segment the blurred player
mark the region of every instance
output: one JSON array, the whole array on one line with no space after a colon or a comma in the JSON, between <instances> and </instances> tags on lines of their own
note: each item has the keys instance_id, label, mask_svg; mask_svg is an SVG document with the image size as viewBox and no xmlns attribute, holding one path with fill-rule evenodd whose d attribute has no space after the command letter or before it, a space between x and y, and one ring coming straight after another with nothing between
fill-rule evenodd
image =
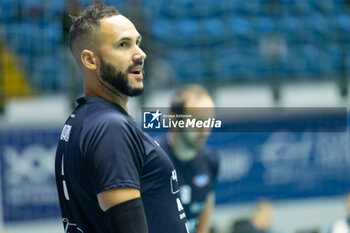
<instances>
[{"instance_id":1,"label":"blurred player","mask_svg":"<svg viewBox=\"0 0 350 233\"><path fill-rule=\"evenodd\" d=\"M70 30L70 48L83 74L85 97L78 99L78 105L66 121L61 134L56 154L56 162L55 166L57 187L65 232L76 233L182 233L188 232L186 217L179 198L176 173L170 160L165 153L151 138L138 128L133 120L129 115L127 105L128 97L140 95L143 90L143 67L146 54L140 49L141 37L132 22L118 12L114 7L110 7L100 4L95 4L90 6L77 17L73 19L73 24Z\"/></svg>"},{"instance_id":2,"label":"blurred player","mask_svg":"<svg viewBox=\"0 0 350 233\"><path fill-rule=\"evenodd\" d=\"M346 200L347 214L346 218L340 219L335 222L332 226L330 232L331 233L350 233L350 191L346 196Z\"/></svg>"},{"instance_id":3,"label":"blurred player","mask_svg":"<svg viewBox=\"0 0 350 233\"><path fill-rule=\"evenodd\" d=\"M209 130L198 130L182 129L179 131L171 131L164 137L159 139L159 143L169 156L173 162L177 172L180 189L181 200L183 204L189 224L190 233L208 233L210 226L210 218L213 207L215 203L215 198L214 189L217 178L218 168L218 158L215 153L205 146L207 138L210 132ZM213 101L206 90L200 86L196 85L191 85L177 91L172 100L171 108L173 113L178 113L191 115L198 119L199 118L207 119L213 116L214 105Z\"/></svg>"},{"instance_id":4,"label":"blurred player","mask_svg":"<svg viewBox=\"0 0 350 233\"><path fill-rule=\"evenodd\" d=\"M231 233L266 233L271 232L270 229L274 216L274 206L270 201L264 200L258 201L251 216L249 219L244 219L236 221L233 226L232 229Z\"/></svg>"}]
</instances>

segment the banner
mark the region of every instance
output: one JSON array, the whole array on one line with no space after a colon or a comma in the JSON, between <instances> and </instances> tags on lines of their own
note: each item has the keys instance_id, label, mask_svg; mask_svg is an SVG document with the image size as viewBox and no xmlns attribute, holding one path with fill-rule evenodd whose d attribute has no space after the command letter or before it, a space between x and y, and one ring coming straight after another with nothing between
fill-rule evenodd
<instances>
[{"instance_id":1,"label":"banner","mask_svg":"<svg viewBox=\"0 0 350 233\"><path fill-rule=\"evenodd\" d=\"M4 221L8 222L28 220L42 219L60 216L54 173L54 166L55 152L58 138L60 133L58 129L8 129L0 131L0 156L2 201L3 209Z\"/></svg>"},{"instance_id":2,"label":"banner","mask_svg":"<svg viewBox=\"0 0 350 233\"><path fill-rule=\"evenodd\" d=\"M220 173L216 193L217 203L222 204L255 201L259 198L269 198L275 200L294 198L301 198L340 195L350 191L350 138L349 129L345 132L296 132L246 133L212 133L208 143L220 154Z\"/></svg>"}]
</instances>

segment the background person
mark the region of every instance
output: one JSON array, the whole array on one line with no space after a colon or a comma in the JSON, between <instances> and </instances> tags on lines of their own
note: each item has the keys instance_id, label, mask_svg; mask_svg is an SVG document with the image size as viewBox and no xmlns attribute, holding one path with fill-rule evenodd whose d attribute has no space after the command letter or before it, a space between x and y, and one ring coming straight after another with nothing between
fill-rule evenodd
<instances>
[{"instance_id":1,"label":"background person","mask_svg":"<svg viewBox=\"0 0 350 233\"><path fill-rule=\"evenodd\" d=\"M266 233L271 232L270 229L274 216L274 206L271 201L263 200L257 203L250 218L246 219L243 219L235 221L232 227L231 233Z\"/></svg>"},{"instance_id":2,"label":"background person","mask_svg":"<svg viewBox=\"0 0 350 233\"><path fill-rule=\"evenodd\" d=\"M218 173L218 158L216 154L206 146L206 140L210 133L208 129L200 129L196 130L190 129L180 129L178 130L172 130L163 137L158 140L160 145L169 156L173 162L177 172L180 188L180 195L186 214L188 220L191 233L208 233L210 226L210 218L215 202L215 195L214 191ZM172 113L178 113L191 115L196 118L204 120L214 116L214 103L209 94L204 88L198 85L188 85L176 92L172 99L171 107Z\"/></svg>"}]
</instances>

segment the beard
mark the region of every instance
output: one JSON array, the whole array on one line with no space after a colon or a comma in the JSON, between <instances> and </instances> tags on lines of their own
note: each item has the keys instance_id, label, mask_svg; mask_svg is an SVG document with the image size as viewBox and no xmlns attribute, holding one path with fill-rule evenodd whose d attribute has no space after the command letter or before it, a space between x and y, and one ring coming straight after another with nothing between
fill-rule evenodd
<instances>
[{"instance_id":1,"label":"beard","mask_svg":"<svg viewBox=\"0 0 350 233\"><path fill-rule=\"evenodd\" d=\"M180 131L181 136L182 134L182 139L184 143L188 148L193 149L198 151L204 144L206 139L202 136L199 138L195 137L194 139L190 134L192 133L189 134L185 132Z\"/></svg>"},{"instance_id":2,"label":"beard","mask_svg":"<svg viewBox=\"0 0 350 233\"><path fill-rule=\"evenodd\" d=\"M129 67L128 71L124 72L119 71L112 65L105 62L101 56L101 66L99 72L101 79L109 84L114 88L118 90L122 93L130 97L138 96L142 94L144 90L144 88L135 88L129 85L128 78L128 72L133 67Z\"/></svg>"}]
</instances>

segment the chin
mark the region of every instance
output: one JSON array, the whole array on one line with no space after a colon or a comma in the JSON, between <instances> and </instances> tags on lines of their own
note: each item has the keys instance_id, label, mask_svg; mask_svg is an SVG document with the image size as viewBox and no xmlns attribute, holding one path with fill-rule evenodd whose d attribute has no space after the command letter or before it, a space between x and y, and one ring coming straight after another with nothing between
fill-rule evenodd
<instances>
[{"instance_id":1,"label":"chin","mask_svg":"<svg viewBox=\"0 0 350 233\"><path fill-rule=\"evenodd\" d=\"M135 85L132 85L132 88L137 89L143 89L144 87L143 82L139 83Z\"/></svg>"},{"instance_id":2,"label":"chin","mask_svg":"<svg viewBox=\"0 0 350 233\"><path fill-rule=\"evenodd\" d=\"M140 85L143 86L143 77L135 77L131 76L131 78L129 75L128 79L128 83L132 85L134 87L138 88Z\"/></svg>"}]
</instances>

